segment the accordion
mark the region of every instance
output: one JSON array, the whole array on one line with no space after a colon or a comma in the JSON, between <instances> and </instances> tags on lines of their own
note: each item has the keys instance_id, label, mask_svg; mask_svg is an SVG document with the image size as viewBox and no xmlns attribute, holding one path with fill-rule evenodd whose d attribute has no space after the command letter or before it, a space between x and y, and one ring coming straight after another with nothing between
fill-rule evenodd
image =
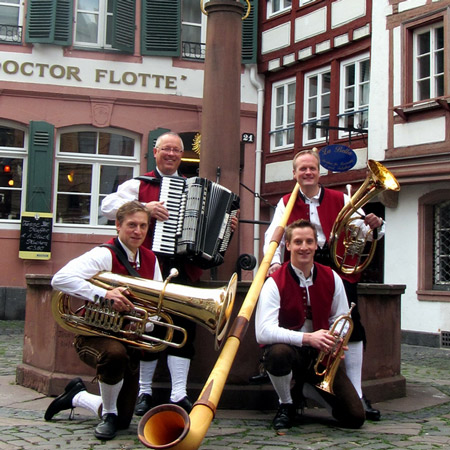
<instances>
[{"instance_id":1,"label":"accordion","mask_svg":"<svg viewBox=\"0 0 450 450\"><path fill-rule=\"evenodd\" d=\"M152 245L152 251L169 255L184 256L201 268L205 269L217 266L223 263L224 255L232 237L231 224L232 217L236 216L239 208L239 197L225 187L204 178L194 177L190 178L172 177L165 176L161 180L161 187L159 201L163 201L169 212L169 219L165 221L156 221Z\"/></svg>"}]
</instances>

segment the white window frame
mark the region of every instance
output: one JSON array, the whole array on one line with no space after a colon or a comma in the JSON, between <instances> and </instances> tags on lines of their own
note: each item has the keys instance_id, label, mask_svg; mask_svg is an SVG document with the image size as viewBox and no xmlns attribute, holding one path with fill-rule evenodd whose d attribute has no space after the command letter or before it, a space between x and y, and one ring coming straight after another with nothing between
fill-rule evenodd
<instances>
[{"instance_id":1,"label":"white window frame","mask_svg":"<svg viewBox=\"0 0 450 450\"><path fill-rule=\"evenodd\" d=\"M20 210L20 217L25 210L26 202L26 187L27 173L28 155L29 135L28 130L24 127L10 121L0 121L0 126L12 128L22 131L24 134L24 143L23 147L0 147L0 158L9 158L22 159L22 186L20 188L9 188L12 190L21 191ZM20 218L18 219L0 219L0 223L3 229L17 229L20 225Z\"/></svg>"},{"instance_id":2,"label":"white window frame","mask_svg":"<svg viewBox=\"0 0 450 450\"><path fill-rule=\"evenodd\" d=\"M449 255L444 253L442 249L441 240L448 240L448 234L450 229L448 223L446 228L440 228L441 224L438 218L443 212L444 207L449 208L449 200L444 200L434 205L433 211L434 215L433 220L434 224L433 231L433 290L437 290L450 291L450 280L448 280L448 270L444 277L444 269L441 263L446 258L448 262Z\"/></svg>"},{"instance_id":3,"label":"white window frame","mask_svg":"<svg viewBox=\"0 0 450 450\"><path fill-rule=\"evenodd\" d=\"M107 33L107 25L108 17L110 17L114 14L108 13L107 9L109 0L99 0L99 8L98 12L86 10L80 10L78 7L80 0L77 0L76 3L75 18L75 22L74 45L82 47L95 48L100 48L111 49L113 48L111 44L106 43ZM98 17L97 42L93 43L81 41L78 41L77 38L78 14L80 13L91 14L99 16Z\"/></svg>"},{"instance_id":4,"label":"white window frame","mask_svg":"<svg viewBox=\"0 0 450 450\"><path fill-rule=\"evenodd\" d=\"M207 25L207 16L201 12L200 16L201 20L200 22L193 22L183 21L183 11L182 9L181 18L181 39L182 43L185 42L192 42L190 41L184 41L183 30L183 26L192 26L200 28L201 31L200 36L200 42L197 43L200 45L200 51L204 51L206 41ZM191 54L188 52L183 52L183 56L198 59L198 51ZM184 2L187 0L183 0L182 5L183 9ZM198 1L197 3L200 10L200 5ZM205 4L208 2L206 1L203 3Z\"/></svg>"},{"instance_id":5,"label":"white window frame","mask_svg":"<svg viewBox=\"0 0 450 450\"><path fill-rule=\"evenodd\" d=\"M347 120L349 116L353 116L353 127L367 129L369 124L368 121L369 93L367 96L367 103L363 102L362 90L367 87L370 91L370 57L369 53L365 53L342 62L340 68L340 93L339 97L340 101L339 108L339 127L346 128L348 124ZM351 66L355 67L355 85L346 85L346 76L345 78L346 68ZM369 80L360 80L362 62L369 61ZM353 89L354 98L353 107L349 107L346 103L346 92ZM350 133L346 131L339 130L339 138L343 138L348 137Z\"/></svg>"},{"instance_id":6,"label":"white window frame","mask_svg":"<svg viewBox=\"0 0 450 450\"><path fill-rule=\"evenodd\" d=\"M268 0L267 3L267 18L270 18L283 13L292 9L292 0L290 3L289 0L276 0L279 4L279 5L278 9L275 5L275 0Z\"/></svg>"},{"instance_id":7,"label":"white window frame","mask_svg":"<svg viewBox=\"0 0 450 450\"><path fill-rule=\"evenodd\" d=\"M16 7L18 10L18 20L16 25L10 25L13 26L17 26L16 34L13 36L8 36L8 32L7 28L0 27L0 42L15 42L20 43L19 36L19 28L23 27L23 23L24 13L23 11L24 7L24 2L21 0L16 0L19 2L16 4L9 3L0 0L0 7L7 7L12 8ZM13 38L16 37L16 39Z\"/></svg>"},{"instance_id":8,"label":"white window frame","mask_svg":"<svg viewBox=\"0 0 450 450\"><path fill-rule=\"evenodd\" d=\"M288 134L289 130L293 130L295 135L295 110L294 113L294 117L292 122L287 121L289 106L294 105L295 109L295 99L296 95L294 95L294 100L289 102L288 98L289 86L294 85L294 89L296 90L296 78L294 77L274 83L272 87L271 125L270 138L270 152L276 152L294 148L294 142L290 143L287 142ZM277 89L284 87L284 96L283 103L279 105L276 103L277 97ZM277 123L277 111L281 108L282 110L283 119L282 123ZM282 132L282 140L284 142L280 145L276 145L276 135Z\"/></svg>"},{"instance_id":9,"label":"white window frame","mask_svg":"<svg viewBox=\"0 0 450 450\"><path fill-rule=\"evenodd\" d=\"M299 0L299 6L304 6L311 3L315 2L317 0Z\"/></svg>"},{"instance_id":10,"label":"white window frame","mask_svg":"<svg viewBox=\"0 0 450 450\"><path fill-rule=\"evenodd\" d=\"M440 73L437 69L438 58L442 57L443 60L445 56L445 31L443 22L438 22L427 26L419 28L413 31L413 101L422 101L438 97L445 94L445 84L443 88L443 92L438 92L437 82L438 78L442 78L445 82L444 62L442 62L442 70ZM421 55L418 55L418 37L428 32L430 39L430 51ZM419 74L419 64L421 59L429 56L429 75L421 78ZM443 48L435 48L436 40L436 30L440 28L444 31ZM421 98L420 93L420 82L426 82L428 79L430 96L428 97Z\"/></svg>"},{"instance_id":11,"label":"white window frame","mask_svg":"<svg viewBox=\"0 0 450 450\"><path fill-rule=\"evenodd\" d=\"M331 95L331 86L328 92L323 92L323 77L329 73L331 78L331 66L327 66L305 74L305 80L304 87L305 91L304 96L304 108L303 137L303 145L308 145L316 143L326 142L327 130L322 128L316 128L316 134L314 138L309 138L308 131L311 123L317 123L320 125L324 125L324 121L330 122L330 113L326 114L321 114L323 107L323 100L327 95L329 99L328 109L330 107ZM313 77L317 77L318 81L317 90L317 94L313 96L310 92L310 81ZM317 114L313 117L310 116L310 100L316 98L316 108Z\"/></svg>"},{"instance_id":12,"label":"white window frame","mask_svg":"<svg viewBox=\"0 0 450 450\"><path fill-rule=\"evenodd\" d=\"M102 215L99 207L100 189L100 170L102 166L109 166L128 167L132 169L132 177L138 176L140 172L140 150L141 144L139 136L121 129L107 128L100 129L86 126L82 127L69 127L58 130L56 142L55 173L53 200L55 215L54 227L62 232L75 233L85 233L87 228L95 234L100 234L106 230L114 229L114 225L98 224L98 217ZM59 174L59 166L64 163L71 164L86 164L92 166L91 193L85 195L91 198L90 213L90 224L58 223L57 201L59 192L58 182ZM88 132L103 133L110 133L127 137L134 139L135 144L134 149L134 156L122 156L91 154L85 154L65 152L60 152L61 139L61 135L72 132Z\"/></svg>"}]
</instances>

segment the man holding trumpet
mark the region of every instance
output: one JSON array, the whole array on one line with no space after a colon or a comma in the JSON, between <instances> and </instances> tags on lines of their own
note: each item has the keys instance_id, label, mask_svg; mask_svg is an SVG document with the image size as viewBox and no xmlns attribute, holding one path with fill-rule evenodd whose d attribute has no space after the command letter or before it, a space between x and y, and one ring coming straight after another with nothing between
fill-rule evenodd
<instances>
[{"instance_id":1,"label":"man holding trumpet","mask_svg":"<svg viewBox=\"0 0 450 450\"><path fill-rule=\"evenodd\" d=\"M318 234L318 248L315 255L315 261L333 267L330 256L329 239L330 233L340 211L349 200L349 196L341 192L323 187L319 182L320 174L320 161L318 152L314 149L297 152L293 160L293 177L301 187L293 209L288 220L288 224L298 219L306 219L310 221L316 226ZM349 349L345 361L346 372L358 393L366 413L366 419L376 421L380 420L381 415L379 410L373 408L363 394L361 384L364 346L366 341L364 326L361 322L358 307L357 284L360 277L360 273L346 274L338 273L343 282L349 304L356 303L351 313L354 327L349 344ZM381 239L384 235L384 221L372 213L365 215L363 211L359 210L360 217L359 224L360 232L364 235L368 235L370 239ZM277 205L273 219L265 234L264 252L266 252L269 244L280 218L284 214L285 208L289 195L282 197ZM271 262L268 274L270 274L277 270L286 258L284 238L280 243Z\"/></svg>"},{"instance_id":2,"label":"man holding trumpet","mask_svg":"<svg viewBox=\"0 0 450 450\"><path fill-rule=\"evenodd\" d=\"M342 279L330 268L314 262L314 255L317 248L317 230L311 222L304 220L297 220L286 228L285 237L286 246L290 253L290 261L285 263L267 279L261 291L255 318L256 336L258 343L264 345L263 363L279 399L279 407L272 424L276 430L292 427L295 418L296 406L291 391L291 382L295 380L295 391L305 398L310 398L325 406L342 427L359 428L364 424L365 412L357 392L341 367L337 368L334 380L334 395L315 386L320 380L314 368L319 352L334 355L338 352L336 364L343 357L337 337L329 332L337 318L348 313L348 304Z\"/></svg>"}]
</instances>

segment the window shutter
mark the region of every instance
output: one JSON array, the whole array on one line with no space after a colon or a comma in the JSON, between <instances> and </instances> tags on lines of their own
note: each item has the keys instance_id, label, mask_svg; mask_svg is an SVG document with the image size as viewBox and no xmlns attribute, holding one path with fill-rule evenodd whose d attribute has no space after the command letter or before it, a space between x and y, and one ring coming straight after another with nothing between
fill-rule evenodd
<instances>
[{"instance_id":1,"label":"window shutter","mask_svg":"<svg viewBox=\"0 0 450 450\"><path fill-rule=\"evenodd\" d=\"M156 141L158 137L167 132L171 131L170 129L158 128L149 132L148 143L147 166L147 170L148 172L153 170L156 168L156 164L155 159L153 153L153 148L155 147Z\"/></svg>"},{"instance_id":2,"label":"window shutter","mask_svg":"<svg viewBox=\"0 0 450 450\"><path fill-rule=\"evenodd\" d=\"M179 0L142 0L142 36L141 40L142 44L142 55L148 55L175 56L180 56L180 50L181 8Z\"/></svg>"},{"instance_id":3,"label":"window shutter","mask_svg":"<svg viewBox=\"0 0 450 450\"><path fill-rule=\"evenodd\" d=\"M113 47L128 53L134 53L135 37L135 24L136 4L136 0L118 0L114 2L113 17L113 41L112 43Z\"/></svg>"},{"instance_id":4,"label":"window shutter","mask_svg":"<svg viewBox=\"0 0 450 450\"><path fill-rule=\"evenodd\" d=\"M28 5L26 35L26 42L33 43L48 43L62 45L70 45L72 42L73 18L73 0L29 0Z\"/></svg>"},{"instance_id":5,"label":"window shutter","mask_svg":"<svg viewBox=\"0 0 450 450\"><path fill-rule=\"evenodd\" d=\"M30 122L30 137L27 184L27 191L26 210L34 212L51 212L51 197L52 175L53 159L54 137L54 126L46 122L33 122Z\"/></svg>"},{"instance_id":6,"label":"window shutter","mask_svg":"<svg viewBox=\"0 0 450 450\"><path fill-rule=\"evenodd\" d=\"M244 20L242 22L242 64L253 64L257 62L257 28L258 6L258 0L250 0L250 4L251 8L249 16Z\"/></svg>"}]
</instances>

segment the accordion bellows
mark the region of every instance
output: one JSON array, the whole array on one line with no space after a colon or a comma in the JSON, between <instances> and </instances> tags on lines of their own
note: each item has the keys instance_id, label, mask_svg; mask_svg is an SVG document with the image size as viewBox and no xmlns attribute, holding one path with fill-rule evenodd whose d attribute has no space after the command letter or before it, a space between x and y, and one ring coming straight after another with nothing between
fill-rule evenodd
<instances>
[{"instance_id":1,"label":"accordion bellows","mask_svg":"<svg viewBox=\"0 0 450 450\"><path fill-rule=\"evenodd\" d=\"M232 217L237 215L239 208L239 197L228 189L207 179L198 177L187 178L175 177L162 177L159 201L164 201L165 205L169 212L169 219L165 221L156 221L153 239L152 250L157 253L184 256L203 269L217 266L223 263L224 255L232 237L231 224Z\"/></svg>"}]
</instances>

